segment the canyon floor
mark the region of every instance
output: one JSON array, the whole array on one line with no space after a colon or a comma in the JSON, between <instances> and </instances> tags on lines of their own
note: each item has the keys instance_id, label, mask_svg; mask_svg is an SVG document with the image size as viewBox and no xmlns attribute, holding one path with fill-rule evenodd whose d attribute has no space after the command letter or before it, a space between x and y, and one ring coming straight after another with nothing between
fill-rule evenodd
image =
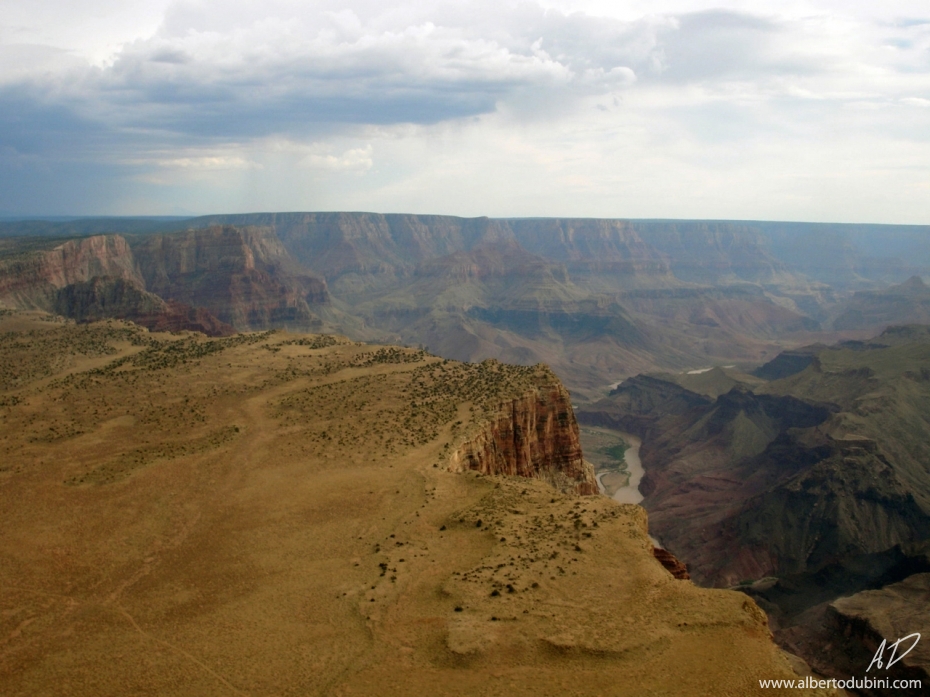
<instances>
[{"instance_id":1,"label":"canyon floor","mask_svg":"<svg viewBox=\"0 0 930 697\"><path fill-rule=\"evenodd\" d=\"M365 345L338 338L270 332L211 339L193 333L156 334L119 321L78 326L40 313L4 313L0 318L0 507L0 690L6 695L411 695L745 695L759 692L758 679L796 677L788 657L773 644L764 614L746 595L675 580L652 556L644 510L601 497L561 493L542 480L448 471L454 449L476 435L500 406L552 377L545 368L447 362L420 351Z\"/></svg>"}]
</instances>

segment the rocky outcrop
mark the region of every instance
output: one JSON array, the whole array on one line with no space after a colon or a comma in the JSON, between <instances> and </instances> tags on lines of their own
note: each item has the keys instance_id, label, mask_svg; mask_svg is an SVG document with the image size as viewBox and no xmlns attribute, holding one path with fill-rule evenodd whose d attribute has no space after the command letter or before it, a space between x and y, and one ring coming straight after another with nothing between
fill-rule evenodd
<instances>
[{"instance_id":1,"label":"rocky outcrop","mask_svg":"<svg viewBox=\"0 0 930 697\"><path fill-rule=\"evenodd\" d=\"M58 314L83 322L88 322L111 318L128 320L154 331L198 331L210 336L228 336L235 333L235 328L219 320L203 308L196 308L174 301L167 301L138 287L135 283L126 279L98 276L89 281L73 283L57 291L53 310Z\"/></svg>"},{"instance_id":2,"label":"rocky outcrop","mask_svg":"<svg viewBox=\"0 0 930 697\"><path fill-rule=\"evenodd\" d=\"M855 293L852 297L839 304L832 312L832 329L841 330L871 329L893 324L930 322L930 289L919 276L914 275L902 284L877 291L863 291Z\"/></svg>"},{"instance_id":3,"label":"rocky outcrop","mask_svg":"<svg viewBox=\"0 0 930 697\"><path fill-rule=\"evenodd\" d=\"M678 559L666 549L658 547L653 547L653 555L662 565L666 569L677 579L682 580L690 580L690 575L686 565Z\"/></svg>"},{"instance_id":4,"label":"rocky outcrop","mask_svg":"<svg viewBox=\"0 0 930 697\"><path fill-rule=\"evenodd\" d=\"M133 246L147 289L166 299L205 308L222 321L241 329L263 329L274 326L318 327L320 322L311 309L311 305L326 304L329 299L325 281L309 273L292 260L270 228L238 228L230 226L215 226L210 228L163 235L151 235L133 240Z\"/></svg>"},{"instance_id":5,"label":"rocky outcrop","mask_svg":"<svg viewBox=\"0 0 930 697\"><path fill-rule=\"evenodd\" d=\"M831 657L846 670L857 669L861 672L870 665L884 640L886 644L881 668L876 669L877 664L869 670L869 675L891 679L921 679L925 686L930 676L930 646L921 638L914 644L913 638L901 642L896 654L901 659L888 666L892 656L891 643L919 632L923 635L930 619L930 573L919 573L878 590L869 590L836 600L826 608L826 626L829 631L830 647L834 644L842 651L833 650ZM869 695L900 694L923 694L918 690L911 692L890 689L866 691Z\"/></svg>"},{"instance_id":6,"label":"rocky outcrop","mask_svg":"<svg viewBox=\"0 0 930 697\"><path fill-rule=\"evenodd\" d=\"M70 240L45 248L34 249L14 254L0 262L0 301L12 308L52 311L58 290L72 284L89 281L95 277L102 276L125 279L143 288L144 284L127 241L121 235L97 235L91 237Z\"/></svg>"},{"instance_id":7,"label":"rocky outcrop","mask_svg":"<svg viewBox=\"0 0 930 697\"><path fill-rule=\"evenodd\" d=\"M582 495L598 494L598 490L592 467L583 460L577 425L567 392L561 384L555 383L535 388L518 397L500 403L496 412L460 443L449 458L448 468L453 471L475 470L483 474L519 476L546 480L561 490L570 490Z\"/></svg>"},{"instance_id":8,"label":"rocky outcrop","mask_svg":"<svg viewBox=\"0 0 930 697\"><path fill-rule=\"evenodd\" d=\"M696 393L669 381L645 375L637 375L626 380L612 391L609 396L581 410L578 417L582 423L616 429L644 437L659 419L672 415L681 415L691 410L708 406L713 403L709 397Z\"/></svg>"},{"instance_id":9,"label":"rocky outcrop","mask_svg":"<svg viewBox=\"0 0 930 697\"><path fill-rule=\"evenodd\" d=\"M792 376L804 370L810 365L817 365L817 354L825 348L822 344L814 345L781 352L772 360L752 371L752 375L768 380L776 380Z\"/></svg>"},{"instance_id":10,"label":"rocky outcrop","mask_svg":"<svg viewBox=\"0 0 930 697\"><path fill-rule=\"evenodd\" d=\"M197 330L212 335L226 335L234 331L284 326L319 329L322 323L310 308L330 301L325 282L294 262L272 230L265 228L237 228L226 226L176 233L134 237L129 243L122 235L100 235L58 243L25 239L5 245L0 262L0 304L16 309L38 309L62 314L83 321L112 317L127 319L157 330Z\"/></svg>"},{"instance_id":11,"label":"rocky outcrop","mask_svg":"<svg viewBox=\"0 0 930 697\"><path fill-rule=\"evenodd\" d=\"M57 291L53 308L55 313L79 321L92 321L107 318L125 318L132 314L145 315L159 314L167 310L167 303L156 295L149 293L131 281L107 276L97 276L90 280L69 284Z\"/></svg>"}]
</instances>

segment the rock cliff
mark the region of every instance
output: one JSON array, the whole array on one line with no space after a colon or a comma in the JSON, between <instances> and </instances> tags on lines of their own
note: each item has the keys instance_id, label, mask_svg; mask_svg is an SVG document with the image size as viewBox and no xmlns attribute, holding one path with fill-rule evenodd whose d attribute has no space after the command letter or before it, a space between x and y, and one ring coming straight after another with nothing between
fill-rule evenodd
<instances>
[{"instance_id":1,"label":"rock cliff","mask_svg":"<svg viewBox=\"0 0 930 697\"><path fill-rule=\"evenodd\" d=\"M930 617L930 607L927 602L930 592L930 573L919 573L909 577L902 582L891 584L879 590L867 590L848 597L841 598L832 603L827 610L828 621L838 634L861 645L861 656L869 662L874 656L883 639L889 643L924 630ZM919 678L926 682L930 675L930 646L919 642L899 661L897 666L884 666L889 675L900 678ZM911 646L912 641L904 641L901 645L899 655ZM890 649L885 656L886 663L890 658Z\"/></svg>"},{"instance_id":2,"label":"rock cliff","mask_svg":"<svg viewBox=\"0 0 930 697\"><path fill-rule=\"evenodd\" d=\"M133 240L133 248L148 290L166 299L206 308L221 320L240 329L263 329L273 326L315 327L320 324L309 305L325 304L329 298L325 281L309 273L292 260L270 228L215 226L206 229L142 237Z\"/></svg>"},{"instance_id":3,"label":"rock cliff","mask_svg":"<svg viewBox=\"0 0 930 697\"><path fill-rule=\"evenodd\" d=\"M122 235L98 235L80 239L11 245L0 265L0 303L16 309L37 309L56 313L82 322L113 318L129 320L155 331L199 331L211 336L225 336L236 332L232 326L220 321L205 309L172 300L167 301L146 289L144 279L128 242Z\"/></svg>"},{"instance_id":4,"label":"rock cliff","mask_svg":"<svg viewBox=\"0 0 930 697\"><path fill-rule=\"evenodd\" d=\"M220 216L197 219L198 223L249 225L266 226L272 228L294 258L331 282L343 274L405 275L411 272L416 264L459 251L472 249L477 243L513 240L513 236L502 222L483 218L457 218L451 216L361 213L340 213L278 213Z\"/></svg>"},{"instance_id":5,"label":"rock cliff","mask_svg":"<svg viewBox=\"0 0 930 697\"><path fill-rule=\"evenodd\" d=\"M236 332L235 328L219 320L203 308L197 308L174 301L166 301L154 294L144 290L130 280L101 276L89 280L70 284L57 291L53 308L55 313L83 322L89 322L109 318L128 320L154 331L198 331L210 336L229 336Z\"/></svg>"},{"instance_id":6,"label":"rock cliff","mask_svg":"<svg viewBox=\"0 0 930 697\"><path fill-rule=\"evenodd\" d=\"M653 547L653 555L662 565L667 570L677 579L682 580L689 580L691 578L686 565L665 549L658 547Z\"/></svg>"},{"instance_id":7,"label":"rock cliff","mask_svg":"<svg viewBox=\"0 0 930 697\"><path fill-rule=\"evenodd\" d=\"M530 390L519 397L501 402L496 412L478 429L463 440L450 456L448 468L453 471L474 470L485 474L519 476L546 480L562 491L570 490L583 495L597 494L598 490L592 467L583 460L578 429L567 391L557 382Z\"/></svg>"},{"instance_id":8,"label":"rock cliff","mask_svg":"<svg viewBox=\"0 0 930 697\"><path fill-rule=\"evenodd\" d=\"M890 584L878 590L866 590L818 607L802 615L805 624L775 631L776 640L789 651L805 657L813 669L824 676L845 679L852 675L889 680L885 685L864 686L856 692L866 697L890 697L900 695L923 695L927 690L915 687L910 689L890 686L894 680L919 679L926 685L930 672L930 651L922 639L915 642L914 632L924 633L930 614L927 599L930 594L930 573L915 573L900 582ZM881 655L882 665L873 662L883 641L886 645ZM891 646L899 639L903 640L895 651Z\"/></svg>"},{"instance_id":9,"label":"rock cliff","mask_svg":"<svg viewBox=\"0 0 930 697\"><path fill-rule=\"evenodd\" d=\"M123 279L134 282L140 286L144 284L126 239L119 235L98 235L90 237L70 240L59 243L53 242L12 254L0 262L0 301L13 308L51 310L58 290L71 284L88 281L97 276L105 276Z\"/></svg>"}]
</instances>

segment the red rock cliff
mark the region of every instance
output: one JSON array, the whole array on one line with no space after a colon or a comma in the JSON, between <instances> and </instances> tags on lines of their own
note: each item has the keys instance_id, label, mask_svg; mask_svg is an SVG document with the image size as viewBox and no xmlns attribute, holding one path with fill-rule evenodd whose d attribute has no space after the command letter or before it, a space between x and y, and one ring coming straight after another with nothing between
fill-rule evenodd
<instances>
[{"instance_id":1,"label":"red rock cliff","mask_svg":"<svg viewBox=\"0 0 930 697\"><path fill-rule=\"evenodd\" d=\"M285 325L310 328L319 323L309 305L326 303L329 299L325 281L307 272L292 260L270 228L215 226L210 228L170 234L146 236L132 242L147 289L166 299L205 308L221 320L243 330Z\"/></svg>"},{"instance_id":2,"label":"red rock cliff","mask_svg":"<svg viewBox=\"0 0 930 697\"><path fill-rule=\"evenodd\" d=\"M121 235L97 235L91 237L69 240L51 248L22 254L0 264L0 299L9 306L20 309L36 309L51 310L57 290L75 283L85 282L99 276L104 276L123 279L145 287L127 241Z\"/></svg>"},{"instance_id":3,"label":"red rock cliff","mask_svg":"<svg viewBox=\"0 0 930 697\"><path fill-rule=\"evenodd\" d=\"M496 412L460 443L450 456L448 468L453 471L475 470L485 474L518 476L545 479L561 490L570 490L583 495L597 494L598 490L592 467L583 460L578 428L567 391L558 382L531 389L519 397L501 402Z\"/></svg>"}]
</instances>

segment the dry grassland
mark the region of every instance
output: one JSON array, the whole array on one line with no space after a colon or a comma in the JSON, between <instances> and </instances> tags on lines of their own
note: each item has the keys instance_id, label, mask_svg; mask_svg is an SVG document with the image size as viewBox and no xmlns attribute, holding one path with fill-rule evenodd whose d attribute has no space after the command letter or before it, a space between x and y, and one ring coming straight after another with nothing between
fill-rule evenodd
<instances>
[{"instance_id":1,"label":"dry grassland","mask_svg":"<svg viewBox=\"0 0 930 697\"><path fill-rule=\"evenodd\" d=\"M265 333L210 340L198 335L156 335L120 322L76 326L35 315L5 314L0 317L0 689L3 695L743 695L755 693L758 678L795 677L770 640L758 608L742 594L702 589L673 578L651 557L643 510L601 498L560 495L542 482L450 473L442 467L450 446L504 398L553 377L544 369L455 364L409 349L361 345L331 337Z\"/></svg>"}]
</instances>

